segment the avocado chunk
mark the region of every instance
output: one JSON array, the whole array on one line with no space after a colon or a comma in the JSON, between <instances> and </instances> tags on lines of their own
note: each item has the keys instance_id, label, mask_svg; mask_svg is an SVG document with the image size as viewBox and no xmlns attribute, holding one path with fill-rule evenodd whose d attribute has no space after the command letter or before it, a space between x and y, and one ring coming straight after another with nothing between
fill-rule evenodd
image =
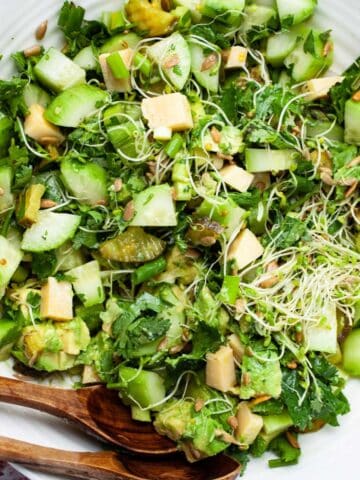
<instances>
[{"instance_id":1,"label":"avocado chunk","mask_svg":"<svg viewBox=\"0 0 360 480\"><path fill-rule=\"evenodd\" d=\"M271 397L278 398L281 393L281 389L282 375L280 365L276 352L262 349L256 352L257 356L244 355L242 363L242 375L240 391L240 399L249 399L257 395L270 395Z\"/></svg>"},{"instance_id":2,"label":"avocado chunk","mask_svg":"<svg viewBox=\"0 0 360 480\"><path fill-rule=\"evenodd\" d=\"M90 335L87 326L81 319L76 318L69 322L59 322L55 323L49 322L32 325L25 327L20 338L14 348L13 355L21 362L28 366L38 370L50 372L67 370L71 368L75 365L78 355L87 348L90 342Z\"/></svg>"}]
</instances>

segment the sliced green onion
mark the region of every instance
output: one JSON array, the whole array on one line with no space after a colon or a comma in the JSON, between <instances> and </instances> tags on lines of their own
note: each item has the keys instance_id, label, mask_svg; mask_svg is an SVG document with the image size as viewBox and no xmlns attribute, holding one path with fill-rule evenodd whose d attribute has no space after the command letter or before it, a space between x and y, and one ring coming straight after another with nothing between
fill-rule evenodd
<instances>
[{"instance_id":1,"label":"sliced green onion","mask_svg":"<svg viewBox=\"0 0 360 480\"><path fill-rule=\"evenodd\" d=\"M165 149L165 153L171 158L175 158L176 154L180 151L184 143L184 141L183 137L179 134L175 134L166 146Z\"/></svg>"},{"instance_id":2,"label":"sliced green onion","mask_svg":"<svg viewBox=\"0 0 360 480\"><path fill-rule=\"evenodd\" d=\"M135 270L132 275L132 280L134 287L150 279L165 270L167 265L166 261L164 257L160 257L160 258L145 264Z\"/></svg>"},{"instance_id":3,"label":"sliced green onion","mask_svg":"<svg viewBox=\"0 0 360 480\"><path fill-rule=\"evenodd\" d=\"M136 68L140 70L141 73L147 77L149 77L151 73L152 67L150 60L143 55L138 52L137 52L134 57L133 61Z\"/></svg>"},{"instance_id":4,"label":"sliced green onion","mask_svg":"<svg viewBox=\"0 0 360 480\"><path fill-rule=\"evenodd\" d=\"M119 52L113 52L113 53L109 55L106 59L108 65L113 75L116 79L125 79L129 77L129 71L126 66Z\"/></svg>"}]
</instances>

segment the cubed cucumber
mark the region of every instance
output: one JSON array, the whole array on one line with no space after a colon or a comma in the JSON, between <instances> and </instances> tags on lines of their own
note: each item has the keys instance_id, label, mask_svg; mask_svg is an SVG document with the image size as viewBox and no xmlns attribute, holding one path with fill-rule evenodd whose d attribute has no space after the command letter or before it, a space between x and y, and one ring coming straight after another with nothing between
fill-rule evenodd
<instances>
[{"instance_id":1,"label":"cubed cucumber","mask_svg":"<svg viewBox=\"0 0 360 480\"><path fill-rule=\"evenodd\" d=\"M56 125L75 128L79 126L83 120L93 114L103 105L109 100L109 94L97 87L88 85L81 85L70 88L55 98L45 112L46 119Z\"/></svg>"},{"instance_id":2,"label":"cubed cucumber","mask_svg":"<svg viewBox=\"0 0 360 480\"><path fill-rule=\"evenodd\" d=\"M289 31L283 31L270 36L267 42L266 57L267 61L274 67L280 67L283 63L285 59L294 49L296 45L298 36L295 32Z\"/></svg>"},{"instance_id":3,"label":"cubed cucumber","mask_svg":"<svg viewBox=\"0 0 360 480\"><path fill-rule=\"evenodd\" d=\"M35 104L40 105L45 108L47 108L51 101L51 97L46 91L36 84L32 83L28 83L24 89L24 99L25 103L28 108Z\"/></svg>"},{"instance_id":4,"label":"cubed cucumber","mask_svg":"<svg viewBox=\"0 0 360 480\"><path fill-rule=\"evenodd\" d=\"M65 157L61 162L60 168L63 182L67 189L77 198L79 202L91 205L95 205L100 202L104 203L107 199L107 174L105 169L99 165L92 162L82 163L69 157Z\"/></svg>"},{"instance_id":5,"label":"cubed cucumber","mask_svg":"<svg viewBox=\"0 0 360 480\"><path fill-rule=\"evenodd\" d=\"M220 22L230 26L239 26L242 20L242 12L244 8L245 4L245 0L204 0L201 4L200 12L205 16L215 19Z\"/></svg>"},{"instance_id":6,"label":"cubed cucumber","mask_svg":"<svg viewBox=\"0 0 360 480\"><path fill-rule=\"evenodd\" d=\"M279 435L285 431L294 424L290 416L287 412L277 415L267 415L263 417L264 424L263 425L263 430L265 434L273 437L273 438Z\"/></svg>"},{"instance_id":7,"label":"cubed cucumber","mask_svg":"<svg viewBox=\"0 0 360 480\"><path fill-rule=\"evenodd\" d=\"M98 62L93 50L93 48L90 44L90 46L84 48L74 57L73 61L81 68L87 71L96 70L98 63Z\"/></svg>"},{"instance_id":8,"label":"cubed cucumber","mask_svg":"<svg viewBox=\"0 0 360 480\"><path fill-rule=\"evenodd\" d=\"M268 172L272 171L275 172L292 169L296 166L297 160L299 154L295 150L287 149L282 150L256 149L249 148L245 150L246 170L251 173Z\"/></svg>"},{"instance_id":9,"label":"cubed cucumber","mask_svg":"<svg viewBox=\"0 0 360 480\"><path fill-rule=\"evenodd\" d=\"M331 66L333 59L333 42L323 33L312 29L308 34L304 41L301 41L292 52L288 55L284 61L284 65L291 70L292 78L297 82L301 82L315 78L326 71Z\"/></svg>"},{"instance_id":10,"label":"cubed cucumber","mask_svg":"<svg viewBox=\"0 0 360 480\"><path fill-rule=\"evenodd\" d=\"M146 410L143 410L139 407L135 405L132 405L131 408L131 416L133 420L144 422L151 422L151 415L150 411Z\"/></svg>"},{"instance_id":11,"label":"cubed cucumber","mask_svg":"<svg viewBox=\"0 0 360 480\"><path fill-rule=\"evenodd\" d=\"M202 217L207 216L224 227L226 239L229 239L233 233L243 222L245 211L241 208L230 198L223 198L219 197L212 200L210 198L203 201L196 211L196 215Z\"/></svg>"},{"instance_id":12,"label":"cubed cucumber","mask_svg":"<svg viewBox=\"0 0 360 480\"><path fill-rule=\"evenodd\" d=\"M19 248L12 242L8 239L0 235L0 292L6 287L13 275L17 269L22 259L23 255Z\"/></svg>"},{"instance_id":13,"label":"cubed cucumber","mask_svg":"<svg viewBox=\"0 0 360 480\"><path fill-rule=\"evenodd\" d=\"M72 277L72 283L75 291L83 303L85 307L90 307L102 303L104 300L104 291L101 279L99 263L95 260L75 268L67 272L68 276Z\"/></svg>"},{"instance_id":14,"label":"cubed cucumber","mask_svg":"<svg viewBox=\"0 0 360 480\"><path fill-rule=\"evenodd\" d=\"M21 325L18 323L11 320L6 320L0 319L0 350L7 345L15 342L19 338L21 331Z\"/></svg>"},{"instance_id":15,"label":"cubed cucumber","mask_svg":"<svg viewBox=\"0 0 360 480\"><path fill-rule=\"evenodd\" d=\"M201 46L194 42L189 41L189 45L191 57L191 71L200 85L211 92L217 92L219 85L219 73L221 62L221 58L219 52L206 50Z\"/></svg>"},{"instance_id":16,"label":"cubed cucumber","mask_svg":"<svg viewBox=\"0 0 360 480\"><path fill-rule=\"evenodd\" d=\"M343 345L343 367L346 372L353 376L360 376L360 329L356 329L351 332L346 339Z\"/></svg>"},{"instance_id":17,"label":"cubed cucumber","mask_svg":"<svg viewBox=\"0 0 360 480\"><path fill-rule=\"evenodd\" d=\"M247 6L244 11L244 19L241 25L240 30L241 33L247 33L253 30L258 31L267 27L267 26L271 26L275 27L277 23L277 13L273 8L256 4Z\"/></svg>"},{"instance_id":18,"label":"cubed cucumber","mask_svg":"<svg viewBox=\"0 0 360 480\"><path fill-rule=\"evenodd\" d=\"M104 43L100 49L99 54L107 53L111 53L116 51L123 50L129 48L135 49L141 39L139 36L134 33L129 33L127 34L122 34L116 35L111 38Z\"/></svg>"},{"instance_id":19,"label":"cubed cucumber","mask_svg":"<svg viewBox=\"0 0 360 480\"><path fill-rule=\"evenodd\" d=\"M360 147L360 102L351 99L346 102L345 107L345 142L350 144L359 145Z\"/></svg>"},{"instance_id":20,"label":"cubed cucumber","mask_svg":"<svg viewBox=\"0 0 360 480\"><path fill-rule=\"evenodd\" d=\"M193 23L199 23L201 19L202 15L200 11L201 1L202 0L174 0L174 5L178 7L183 7L189 10L190 12Z\"/></svg>"},{"instance_id":21,"label":"cubed cucumber","mask_svg":"<svg viewBox=\"0 0 360 480\"><path fill-rule=\"evenodd\" d=\"M8 152L8 149L10 145L13 129L13 122L11 119L1 112L0 113L0 156L3 157L7 156Z\"/></svg>"},{"instance_id":22,"label":"cubed cucumber","mask_svg":"<svg viewBox=\"0 0 360 480\"><path fill-rule=\"evenodd\" d=\"M12 170L10 166L5 166L0 166L0 187L1 191L0 200L0 213L9 208L14 206L14 197L11 192L12 176L13 178Z\"/></svg>"},{"instance_id":23,"label":"cubed cucumber","mask_svg":"<svg viewBox=\"0 0 360 480\"><path fill-rule=\"evenodd\" d=\"M76 251L71 242L65 242L60 248L55 251L57 262L56 271L65 271L70 270L79 266L85 263L84 256L80 249Z\"/></svg>"},{"instance_id":24,"label":"cubed cucumber","mask_svg":"<svg viewBox=\"0 0 360 480\"><path fill-rule=\"evenodd\" d=\"M124 386L121 390L122 397L131 403L137 402L142 408L146 408L152 405L160 403L165 397L166 392L165 390L163 378L155 372L143 370L139 371L138 369L120 365L119 370L119 376L120 382L124 384Z\"/></svg>"},{"instance_id":25,"label":"cubed cucumber","mask_svg":"<svg viewBox=\"0 0 360 480\"><path fill-rule=\"evenodd\" d=\"M50 48L44 55L34 68L34 72L38 80L47 87L56 92L61 92L76 85L84 84L86 81L86 72L60 51L54 48Z\"/></svg>"},{"instance_id":26,"label":"cubed cucumber","mask_svg":"<svg viewBox=\"0 0 360 480\"><path fill-rule=\"evenodd\" d=\"M177 220L175 207L172 192L172 190L168 184L164 184L162 185L150 187L136 195L133 200L135 210L135 214L130 224L131 226L154 227L169 227L177 225Z\"/></svg>"},{"instance_id":27,"label":"cubed cucumber","mask_svg":"<svg viewBox=\"0 0 360 480\"><path fill-rule=\"evenodd\" d=\"M81 221L81 217L77 215L62 213L58 213L46 211L40 211L38 217L38 221L28 229L25 231L21 247L23 250L33 252L41 252L55 249L59 247L68 240L73 237Z\"/></svg>"},{"instance_id":28,"label":"cubed cucumber","mask_svg":"<svg viewBox=\"0 0 360 480\"><path fill-rule=\"evenodd\" d=\"M191 59L189 47L183 36L180 33L176 32L171 35L155 43L155 44L148 48L148 54L159 66L165 76L177 90L182 90L190 75Z\"/></svg>"},{"instance_id":29,"label":"cubed cucumber","mask_svg":"<svg viewBox=\"0 0 360 480\"><path fill-rule=\"evenodd\" d=\"M320 121L320 120L312 123L308 123L306 127L306 132L308 137L319 137L334 141L343 142L344 140L344 129L339 125L329 121Z\"/></svg>"},{"instance_id":30,"label":"cubed cucumber","mask_svg":"<svg viewBox=\"0 0 360 480\"><path fill-rule=\"evenodd\" d=\"M310 17L313 13L317 4L317 0L277 0L277 8L281 23L283 27L288 27L292 25L298 24Z\"/></svg>"},{"instance_id":31,"label":"cubed cucumber","mask_svg":"<svg viewBox=\"0 0 360 480\"><path fill-rule=\"evenodd\" d=\"M324 306L322 313L322 318L319 318L319 322L318 325L310 325L305 331L305 340L308 350L324 352L324 353L335 354L337 349L337 325L336 304L328 304Z\"/></svg>"}]
</instances>

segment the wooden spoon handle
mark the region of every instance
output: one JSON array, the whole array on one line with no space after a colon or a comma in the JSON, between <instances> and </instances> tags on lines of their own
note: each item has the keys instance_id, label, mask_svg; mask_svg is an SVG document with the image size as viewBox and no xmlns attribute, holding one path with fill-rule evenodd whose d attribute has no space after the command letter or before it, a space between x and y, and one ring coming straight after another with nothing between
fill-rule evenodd
<instances>
[{"instance_id":1,"label":"wooden spoon handle","mask_svg":"<svg viewBox=\"0 0 360 480\"><path fill-rule=\"evenodd\" d=\"M77 396L75 391L45 386L4 377L0 377L0 401L27 407L49 413L64 418L72 419L84 410L83 396L79 395Z\"/></svg>"},{"instance_id":2,"label":"wooden spoon handle","mask_svg":"<svg viewBox=\"0 0 360 480\"><path fill-rule=\"evenodd\" d=\"M86 452L72 452L59 450L40 446L21 441L0 436L0 460L19 463L30 468L46 472L70 476L75 478L99 480L145 480L145 478L139 477L129 472L122 462L118 454L110 451L90 453Z\"/></svg>"}]
</instances>

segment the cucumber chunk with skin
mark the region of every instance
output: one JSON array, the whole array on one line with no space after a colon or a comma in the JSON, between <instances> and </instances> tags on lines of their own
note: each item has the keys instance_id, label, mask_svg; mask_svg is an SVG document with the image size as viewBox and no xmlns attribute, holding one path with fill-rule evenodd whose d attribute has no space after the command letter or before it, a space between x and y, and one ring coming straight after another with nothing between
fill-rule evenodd
<instances>
[{"instance_id":1,"label":"cucumber chunk with skin","mask_svg":"<svg viewBox=\"0 0 360 480\"><path fill-rule=\"evenodd\" d=\"M121 365L119 369L119 381L125 385L120 389L122 398L129 403L134 403L134 401L143 408L146 408L152 405L160 403L165 397L166 392L165 389L164 382L161 376L154 372L128 367Z\"/></svg>"},{"instance_id":2,"label":"cucumber chunk with skin","mask_svg":"<svg viewBox=\"0 0 360 480\"><path fill-rule=\"evenodd\" d=\"M116 51L123 50L129 48L135 49L141 39L139 36L134 33L129 33L127 34L122 34L116 35L105 42L99 51L100 54L107 53L111 53Z\"/></svg>"},{"instance_id":3,"label":"cucumber chunk with skin","mask_svg":"<svg viewBox=\"0 0 360 480\"><path fill-rule=\"evenodd\" d=\"M220 22L230 26L239 26L242 20L242 12L244 8L245 4L245 0L204 0L201 5L200 11L203 15L208 17L213 18Z\"/></svg>"},{"instance_id":4,"label":"cucumber chunk with skin","mask_svg":"<svg viewBox=\"0 0 360 480\"><path fill-rule=\"evenodd\" d=\"M288 31L290 32L285 31L273 35L269 38L267 42L266 57L267 61L274 67L280 67L283 63L285 59L294 49L296 45L298 36L295 32Z\"/></svg>"},{"instance_id":5,"label":"cucumber chunk with skin","mask_svg":"<svg viewBox=\"0 0 360 480\"><path fill-rule=\"evenodd\" d=\"M20 335L21 327L18 322L15 322L11 320L4 320L0 319L0 350L7 345L13 343L17 340Z\"/></svg>"},{"instance_id":6,"label":"cucumber chunk with skin","mask_svg":"<svg viewBox=\"0 0 360 480\"><path fill-rule=\"evenodd\" d=\"M283 27L287 27L301 23L312 15L314 11L317 4L317 0L276 0L277 4L277 7L281 23Z\"/></svg>"},{"instance_id":7,"label":"cucumber chunk with skin","mask_svg":"<svg viewBox=\"0 0 360 480\"><path fill-rule=\"evenodd\" d=\"M257 30L264 29L269 26L275 27L277 24L277 16L276 12L273 8L255 4L247 6L244 11L244 19L241 25L240 29L240 33L247 33L253 30L253 29Z\"/></svg>"},{"instance_id":8,"label":"cucumber chunk with skin","mask_svg":"<svg viewBox=\"0 0 360 480\"><path fill-rule=\"evenodd\" d=\"M360 102L351 99L346 102L345 107L345 142L351 144L360 146Z\"/></svg>"},{"instance_id":9,"label":"cucumber chunk with skin","mask_svg":"<svg viewBox=\"0 0 360 480\"><path fill-rule=\"evenodd\" d=\"M315 78L325 73L326 70L331 66L333 59L333 42L324 32L320 32L315 30L311 30L305 39L298 44L292 52L288 55L284 61L284 65L291 70L291 75L295 82L301 82Z\"/></svg>"},{"instance_id":10,"label":"cucumber chunk with skin","mask_svg":"<svg viewBox=\"0 0 360 480\"><path fill-rule=\"evenodd\" d=\"M171 35L155 43L155 44L148 48L148 54L159 66L165 76L177 90L182 90L190 75L191 59L189 47L183 36L180 33L176 32Z\"/></svg>"},{"instance_id":11,"label":"cucumber chunk with skin","mask_svg":"<svg viewBox=\"0 0 360 480\"><path fill-rule=\"evenodd\" d=\"M219 87L219 73L221 62L221 55L216 51L209 52L203 49L203 47L194 42L189 42L189 46L191 55L191 71L200 85L211 92L217 92Z\"/></svg>"},{"instance_id":12,"label":"cucumber chunk with skin","mask_svg":"<svg viewBox=\"0 0 360 480\"><path fill-rule=\"evenodd\" d=\"M77 215L44 211L40 211L38 215L38 221L28 229L25 231L21 247L23 250L31 252L42 252L55 249L59 247L68 240L73 237L81 221L81 217Z\"/></svg>"},{"instance_id":13,"label":"cucumber chunk with skin","mask_svg":"<svg viewBox=\"0 0 360 480\"><path fill-rule=\"evenodd\" d=\"M55 98L45 112L45 118L53 124L64 127L71 127L75 128L79 126L83 120L93 114L104 104L109 100L109 94L106 92L94 86L86 85L80 85L67 90Z\"/></svg>"},{"instance_id":14,"label":"cucumber chunk with skin","mask_svg":"<svg viewBox=\"0 0 360 480\"><path fill-rule=\"evenodd\" d=\"M351 332L346 339L343 345L343 367L346 372L353 376L360 377L360 329L356 329Z\"/></svg>"},{"instance_id":15,"label":"cucumber chunk with skin","mask_svg":"<svg viewBox=\"0 0 360 480\"><path fill-rule=\"evenodd\" d=\"M280 150L275 150L255 149L249 148L245 150L246 170L251 173L269 172L271 171L276 172L284 170L288 170L296 166L298 154L295 150L288 149Z\"/></svg>"},{"instance_id":16,"label":"cucumber chunk with skin","mask_svg":"<svg viewBox=\"0 0 360 480\"><path fill-rule=\"evenodd\" d=\"M99 165L91 162L82 163L67 157L62 160L60 168L63 182L66 187L79 202L91 205L95 205L101 202L105 202L107 198L107 175L105 169Z\"/></svg>"},{"instance_id":17,"label":"cucumber chunk with skin","mask_svg":"<svg viewBox=\"0 0 360 480\"><path fill-rule=\"evenodd\" d=\"M54 48L50 48L44 55L34 68L34 72L38 80L45 86L56 92L61 92L76 85L84 84L86 81L86 72L60 51Z\"/></svg>"},{"instance_id":18,"label":"cucumber chunk with skin","mask_svg":"<svg viewBox=\"0 0 360 480\"><path fill-rule=\"evenodd\" d=\"M313 123L308 123L306 127L306 133L308 137L315 137L326 138L326 139L340 142L344 142L344 129L339 125L329 121L317 121Z\"/></svg>"},{"instance_id":19,"label":"cucumber chunk with skin","mask_svg":"<svg viewBox=\"0 0 360 480\"><path fill-rule=\"evenodd\" d=\"M7 166L0 166L0 186L2 193L0 196L0 213L4 211L13 206L14 202L14 197L11 192L12 176L13 176L11 167Z\"/></svg>"},{"instance_id":20,"label":"cucumber chunk with skin","mask_svg":"<svg viewBox=\"0 0 360 480\"><path fill-rule=\"evenodd\" d=\"M150 187L136 195L133 200L134 204L135 213L134 217L130 223L131 226L154 227L169 227L177 225L177 220L172 191L169 185L164 184L162 185Z\"/></svg>"},{"instance_id":21,"label":"cucumber chunk with skin","mask_svg":"<svg viewBox=\"0 0 360 480\"><path fill-rule=\"evenodd\" d=\"M2 296L1 293L7 285L20 264L23 255L19 248L12 242L8 239L0 235L0 297Z\"/></svg>"},{"instance_id":22,"label":"cucumber chunk with skin","mask_svg":"<svg viewBox=\"0 0 360 480\"><path fill-rule=\"evenodd\" d=\"M98 62L93 50L93 48L90 44L90 46L84 48L75 56L73 60L78 66L87 71L90 70L94 70L97 68Z\"/></svg>"},{"instance_id":23,"label":"cucumber chunk with skin","mask_svg":"<svg viewBox=\"0 0 360 480\"><path fill-rule=\"evenodd\" d=\"M105 297L102 282L101 280L99 263L95 260L75 268L67 272L68 276L72 277L72 283L75 291L82 301L85 307L90 307L102 303Z\"/></svg>"},{"instance_id":24,"label":"cucumber chunk with skin","mask_svg":"<svg viewBox=\"0 0 360 480\"><path fill-rule=\"evenodd\" d=\"M29 108L33 105L40 105L45 108L50 104L51 100L51 96L44 90L36 84L30 83L24 88L24 100L27 107Z\"/></svg>"}]
</instances>

